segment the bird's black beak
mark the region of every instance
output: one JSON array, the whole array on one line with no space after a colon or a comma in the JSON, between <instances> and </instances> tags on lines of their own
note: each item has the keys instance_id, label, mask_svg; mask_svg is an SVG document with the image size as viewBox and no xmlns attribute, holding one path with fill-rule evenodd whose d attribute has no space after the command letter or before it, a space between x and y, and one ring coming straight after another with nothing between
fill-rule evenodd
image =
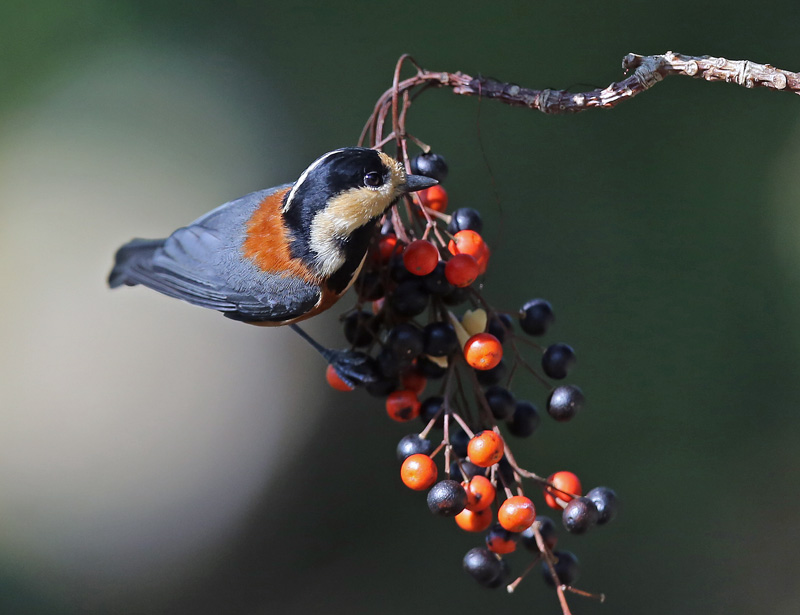
<instances>
[{"instance_id":1,"label":"bird's black beak","mask_svg":"<svg viewBox=\"0 0 800 615\"><path fill-rule=\"evenodd\" d=\"M439 183L437 180L421 175L407 175L405 186L402 188L406 192L415 192L430 187Z\"/></svg>"}]
</instances>

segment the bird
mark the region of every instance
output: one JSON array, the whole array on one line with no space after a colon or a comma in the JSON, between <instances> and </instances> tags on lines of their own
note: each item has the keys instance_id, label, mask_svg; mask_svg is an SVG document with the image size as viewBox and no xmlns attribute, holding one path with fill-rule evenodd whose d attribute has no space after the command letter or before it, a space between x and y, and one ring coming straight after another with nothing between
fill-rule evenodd
<instances>
[{"instance_id":1,"label":"bird","mask_svg":"<svg viewBox=\"0 0 800 615\"><path fill-rule=\"evenodd\" d=\"M289 326L320 352L344 381L352 386L376 379L370 358L362 352L326 349L296 324L331 308L353 284L365 260L374 228L386 211L407 194L435 185L437 180L421 175L407 174L402 164L382 151L360 147L347 147L327 152L310 164L294 182L258 191L221 205L163 239L134 239L118 249L108 280L110 288L141 285L201 307L217 310L230 319L258 326Z\"/></svg>"}]
</instances>

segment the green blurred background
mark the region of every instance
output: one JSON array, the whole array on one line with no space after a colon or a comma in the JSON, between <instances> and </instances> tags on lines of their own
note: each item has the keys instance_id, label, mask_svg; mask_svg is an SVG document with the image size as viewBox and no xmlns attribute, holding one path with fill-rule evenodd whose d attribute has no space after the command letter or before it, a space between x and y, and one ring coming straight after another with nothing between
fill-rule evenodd
<instances>
[{"instance_id":1,"label":"green blurred background","mask_svg":"<svg viewBox=\"0 0 800 615\"><path fill-rule=\"evenodd\" d=\"M479 589L460 571L461 556L479 540L428 514L422 498L400 487L393 446L410 428L387 422L380 402L364 394L336 395L321 385L322 363L286 330L256 331L141 289L108 292L104 284L114 249L132 236L162 236L227 199L291 180L320 153L355 142L376 98L388 86L397 56L408 51L426 68L489 75L535 88L606 84L621 77L620 60L627 52L713 54L800 70L799 4L784 0L753 9L751 3L537 2L318 3L127 1L5 1L0 9L0 263L4 315L0 328L0 612L14 614L131 613L323 613L559 612L554 595L533 577L512 596ZM800 293L800 101L793 95L676 78L612 110L558 118L436 91L424 94L409 113L410 130L449 158L451 202L482 209L495 252L484 296L509 311L536 295L552 301L559 321L548 339L573 344L580 361L570 380L584 388L591 406L567 426L549 421L515 452L525 466L543 474L571 468L590 485L613 485L625 504L616 523L563 542L584 564L580 587L609 594L606 604L573 598L573 613L798 613L797 567L800 460ZM351 298L310 328L332 345L343 343L335 321ZM516 394L541 404L545 393L534 381L517 380Z\"/></svg>"}]
</instances>

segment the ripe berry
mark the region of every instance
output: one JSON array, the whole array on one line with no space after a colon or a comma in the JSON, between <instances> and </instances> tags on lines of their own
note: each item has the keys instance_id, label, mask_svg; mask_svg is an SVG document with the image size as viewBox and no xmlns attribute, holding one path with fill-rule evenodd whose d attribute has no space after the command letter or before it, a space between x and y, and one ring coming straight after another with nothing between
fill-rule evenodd
<instances>
[{"instance_id":1,"label":"ripe berry","mask_svg":"<svg viewBox=\"0 0 800 615\"><path fill-rule=\"evenodd\" d=\"M544 371L550 378L557 379L564 379L576 361L574 350L569 345L561 343L557 343L549 346L542 355L542 367Z\"/></svg>"},{"instance_id":2,"label":"ripe berry","mask_svg":"<svg viewBox=\"0 0 800 615\"><path fill-rule=\"evenodd\" d=\"M364 301L375 301L384 297L385 289L382 277L377 271L367 271L361 273L354 284L356 291L360 299Z\"/></svg>"},{"instance_id":3,"label":"ripe berry","mask_svg":"<svg viewBox=\"0 0 800 615\"><path fill-rule=\"evenodd\" d=\"M537 515L533 525L521 533L521 540L524 546L530 551L534 553L539 553L539 548L537 544L533 530L534 525L538 524L539 532L546 547L552 551L555 547L558 541L557 530L554 522L551 518L541 515Z\"/></svg>"},{"instance_id":4,"label":"ripe berry","mask_svg":"<svg viewBox=\"0 0 800 615\"><path fill-rule=\"evenodd\" d=\"M421 314L426 308L428 304L429 294L420 280L417 278L403 281L398 284L394 291L389 297L389 304L391 308L398 316L411 317Z\"/></svg>"},{"instance_id":5,"label":"ripe berry","mask_svg":"<svg viewBox=\"0 0 800 615\"><path fill-rule=\"evenodd\" d=\"M470 208L458 208L451 215L451 219L447 227L448 234L454 235L458 232L464 230L471 230L477 233L481 233L483 226L481 215L477 210Z\"/></svg>"},{"instance_id":6,"label":"ripe berry","mask_svg":"<svg viewBox=\"0 0 800 615\"><path fill-rule=\"evenodd\" d=\"M507 586L508 582L510 578L510 570L506 560L502 559L500 560L501 566L501 570L497 577L493 581L485 586L490 589L495 589L500 587Z\"/></svg>"},{"instance_id":7,"label":"ripe berry","mask_svg":"<svg viewBox=\"0 0 800 615\"><path fill-rule=\"evenodd\" d=\"M457 254L447 261L445 269L445 275L448 282L457 287L462 288L470 286L477 278L480 272L480 268L476 259L472 256L468 254Z\"/></svg>"},{"instance_id":8,"label":"ripe berry","mask_svg":"<svg viewBox=\"0 0 800 615\"><path fill-rule=\"evenodd\" d=\"M476 377L480 385L486 387L500 384L506 377L508 373L508 369L505 361L501 360L495 367L487 370L475 370Z\"/></svg>"},{"instance_id":9,"label":"ripe berry","mask_svg":"<svg viewBox=\"0 0 800 615\"><path fill-rule=\"evenodd\" d=\"M488 405L495 419L502 420L508 419L515 410L516 402L514 396L508 389L495 385L487 389L484 394Z\"/></svg>"},{"instance_id":10,"label":"ripe berry","mask_svg":"<svg viewBox=\"0 0 800 615\"><path fill-rule=\"evenodd\" d=\"M489 467L496 463L502 458L504 451L504 444L502 439L496 432L489 430L485 430L476 435L469 442L467 449L468 456L471 462L480 467Z\"/></svg>"},{"instance_id":11,"label":"ripe berry","mask_svg":"<svg viewBox=\"0 0 800 615\"><path fill-rule=\"evenodd\" d=\"M475 369L486 370L496 367L501 361L503 354L502 346L496 337L488 333L479 333L469 338L464 347L464 355L468 364Z\"/></svg>"},{"instance_id":12,"label":"ripe berry","mask_svg":"<svg viewBox=\"0 0 800 615\"><path fill-rule=\"evenodd\" d=\"M490 255L490 251L487 245L481 236L477 232L470 230L463 230L456 233L448 245L449 252L454 255L459 254L468 254L474 257L478 264L480 273L484 273L486 269Z\"/></svg>"},{"instance_id":13,"label":"ripe berry","mask_svg":"<svg viewBox=\"0 0 800 615\"><path fill-rule=\"evenodd\" d=\"M464 570L474 578L480 585L487 586L498 578L503 570L502 561L498 556L487 549L482 547L476 547L467 552L463 560L463 564Z\"/></svg>"},{"instance_id":14,"label":"ripe berry","mask_svg":"<svg viewBox=\"0 0 800 615\"><path fill-rule=\"evenodd\" d=\"M368 383L365 388L370 395L377 397L386 397L392 392L400 388L399 386L399 382L396 376L387 376L381 375L376 381Z\"/></svg>"},{"instance_id":15,"label":"ripe berry","mask_svg":"<svg viewBox=\"0 0 800 615\"><path fill-rule=\"evenodd\" d=\"M602 525L608 523L616 517L618 506L618 501L616 493L610 488L601 486L591 490L586 494L586 498L590 499L595 505L598 511L597 525Z\"/></svg>"},{"instance_id":16,"label":"ripe berry","mask_svg":"<svg viewBox=\"0 0 800 615\"><path fill-rule=\"evenodd\" d=\"M424 337L424 353L430 355L438 357L442 356L446 356L458 349L458 339L454 328L450 323L440 322L432 322L425 326L423 331Z\"/></svg>"},{"instance_id":17,"label":"ripe berry","mask_svg":"<svg viewBox=\"0 0 800 615\"><path fill-rule=\"evenodd\" d=\"M536 336L543 335L554 321L554 316L551 304L547 301L543 299L535 299L525 303L519 313L520 326L526 333Z\"/></svg>"},{"instance_id":18,"label":"ripe berry","mask_svg":"<svg viewBox=\"0 0 800 615\"><path fill-rule=\"evenodd\" d=\"M377 265L386 265L394 255L402 252L402 244L398 244L398 239L394 233L388 233L381 236L377 243L377 245L373 244L374 248L370 252L370 258L373 263Z\"/></svg>"},{"instance_id":19,"label":"ripe berry","mask_svg":"<svg viewBox=\"0 0 800 615\"><path fill-rule=\"evenodd\" d=\"M434 271L439 260L439 254L438 250L431 242L424 240L415 240L408 245L402 254L403 262L407 270L418 276L424 276Z\"/></svg>"},{"instance_id":20,"label":"ripe berry","mask_svg":"<svg viewBox=\"0 0 800 615\"><path fill-rule=\"evenodd\" d=\"M515 408L511 419L508 423L508 429L511 434L517 437L528 437L537 429L540 423L541 419L535 406L531 403L527 401L520 401L515 404Z\"/></svg>"},{"instance_id":21,"label":"ripe berry","mask_svg":"<svg viewBox=\"0 0 800 615\"><path fill-rule=\"evenodd\" d=\"M418 192L419 197L422 204L424 206L439 212L443 212L446 210L448 202L448 195L445 189L440 185L435 185Z\"/></svg>"},{"instance_id":22,"label":"ripe berry","mask_svg":"<svg viewBox=\"0 0 800 615\"><path fill-rule=\"evenodd\" d=\"M593 501L586 497L579 497L570 501L564 509L562 516L562 521L565 528L572 534L583 534L597 523L599 516L598 510Z\"/></svg>"},{"instance_id":23,"label":"ripe berry","mask_svg":"<svg viewBox=\"0 0 800 615\"><path fill-rule=\"evenodd\" d=\"M413 454L404 460L401 469L401 479L404 484L411 489L419 491L428 489L436 481L438 474L438 470L434 461L427 454Z\"/></svg>"},{"instance_id":24,"label":"ripe berry","mask_svg":"<svg viewBox=\"0 0 800 615\"><path fill-rule=\"evenodd\" d=\"M562 385L554 389L550 394L547 401L547 413L556 420L560 422L565 422L571 420L583 406L585 402L585 398L580 388L573 385Z\"/></svg>"},{"instance_id":25,"label":"ripe berry","mask_svg":"<svg viewBox=\"0 0 800 615\"><path fill-rule=\"evenodd\" d=\"M455 516L455 520L459 527L468 532L481 532L485 530L491 525L493 518L493 514L490 508L483 509L479 511L474 511L466 508Z\"/></svg>"},{"instance_id":26,"label":"ripe berry","mask_svg":"<svg viewBox=\"0 0 800 615\"><path fill-rule=\"evenodd\" d=\"M432 178L442 183L446 179L449 169L444 157L434 152L425 152L411 159L410 165L412 173Z\"/></svg>"},{"instance_id":27,"label":"ripe berry","mask_svg":"<svg viewBox=\"0 0 800 615\"><path fill-rule=\"evenodd\" d=\"M513 331L513 323L511 317L507 314L504 313L500 314L494 314L489 318L486 331L496 336L501 343L505 343L506 334Z\"/></svg>"},{"instance_id":28,"label":"ripe berry","mask_svg":"<svg viewBox=\"0 0 800 615\"><path fill-rule=\"evenodd\" d=\"M498 522L506 529L513 532L521 532L529 527L535 519L536 515L535 508L532 501L526 496L513 496L505 500L498 510Z\"/></svg>"},{"instance_id":29,"label":"ripe berry","mask_svg":"<svg viewBox=\"0 0 800 615\"><path fill-rule=\"evenodd\" d=\"M485 476L487 472L487 468L481 468L470 462L465 460L464 460L455 465L451 465L451 478L458 480L463 483L467 482L476 476Z\"/></svg>"},{"instance_id":30,"label":"ripe berry","mask_svg":"<svg viewBox=\"0 0 800 615\"><path fill-rule=\"evenodd\" d=\"M344 320L343 329L345 337L350 344L354 347L363 347L368 345L374 340L373 330L375 316L365 311L354 311L347 316Z\"/></svg>"},{"instance_id":31,"label":"ripe berry","mask_svg":"<svg viewBox=\"0 0 800 615\"><path fill-rule=\"evenodd\" d=\"M438 296L446 295L454 290L454 286L448 281L445 274L447 264L443 261L439 261L436 266L433 272L422 278L425 289L431 294Z\"/></svg>"},{"instance_id":32,"label":"ripe berry","mask_svg":"<svg viewBox=\"0 0 800 615\"><path fill-rule=\"evenodd\" d=\"M401 387L404 389L411 390L419 396L425 389L427 384L427 380L423 374L418 370L414 368L412 368L402 373L401 378Z\"/></svg>"},{"instance_id":33,"label":"ripe berry","mask_svg":"<svg viewBox=\"0 0 800 615\"><path fill-rule=\"evenodd\" d=\"M450 286L453 288L450 292L442 296L442 300L446 305L453 306L460 305L470 299L470 288L459 288Z\"/></svg>"},{"instance_id":34,"label":"ripe berry","mask_svg":"<svg viewBox=\"0 0 800 615\"><path fill-rule=\"evenodd\" d=\"M399 442L396 449L398 460L402 462L413 454L420 454L428 455L433 451L434 447L433 443L429 440L420 437L419 434L410 434L403 437Z\"/></svg>"},{"instance_id":35,"label":"ripe berry","mask_svg":"<svg viewBox=\"0 0 800 615\"><path fill-rule=\"evenodd\" d=\"M398 422L405 422L417 417L420 410L420 403L414 391L400 390L389 394L386 401L386 410L389 417Z\"/></svg>"},{"instance_id":36,"label":"ripe berry","mask_svg":"<svg viewBox=\"0 0 800 615\"><path fill-rule=\"evenodd\" d=\"M513 552L516 548L519 538L519 534L510 531L504 528L499 523L495 523L491 527L485 538L487 546L490 551L499 554L505 554Z\"/></svg>"},{"instance_id":37,"label":"ripe berry","mask_svg":"<svg viewBox=\"0 0 800 615\"><path fill-rule=\"evenodd\" d=\"M404 260L404 255L400 253L398 254L394 254L390 259L388 266L389 278L393 281L399 284L399 283L410 280L418 280L419 276L414 275L406 266Z\"/></svg>"},{"instance_id":38,"label":"ripe berry","mask_svg":"<svg viewBox=\"0 0 800 615\"><path fill-rule=\"evenodd\" d=\"M483 476L479 475L475 475L464 485L467 496L466 509L476 512L483 510L489 507L495 499L496 491L490 480Z\"/></svg>"},{"instance_id":39,"label":"ripe berry","mask_svg":"<svg viewBox=\"0 0 800 615\"><path fill-rule=\"evenodd\" d=\"M559 584L570 585L576 582L579 576L579 563L577 558L573 553L566 551L554 551L553 556L557 559L553 566L557 575ZM554 587L555 585L552 575L546 561L543 561L541 567L544 580L548 585Z\"/></svg>"},{"instance_id":40,"label":"ripe berry","mask_svg":"<svg viewBox=\"0 0 800 615\"><path fill-rule=\"evenodd\" d=\"M553 474L548 477L548 481L552 486L545 487L545 500L547 505L552 508L557 510L562 508L558 503L555 498L568 502L573 499L573 496L579 496L583 493L580 481L574 473L567 471L560 471Z\"/></svg>"},{"instance_id":41,"label":"ripe berry","mask_svg":"<svg viewBox=\"0 0 800 615\"><path fill-rule=\"evenodd\" d=\"M464 489L459 482L449 479L445 479L435 484L428 493L427 498L427 503L431 512L438 515L448 517L454 517L465 508L467 497Z\"/></svg>"},{"instance_id":42,"label":"ripe berry","mask_svg":"<svg viewBox=\"0 0 800 615\"><path fill-rule=\"evenodd\" d=\"M426 398L422 403L420 410L420 418L425 425L436 416L437 419L435 426L439 428L443 427L443 421L444 411L443 413L444 398L440 396L434 396Z\"/></svg>"},{"instance_id":43,"label":"ripe berry","mask_svg":"<svg viewBox=\"0 0 800 615\"><path fill-rule=\"evenodd\" d=\"M453 428L454 426L450 428L450 442L453 451L457 457L462 458L467 457L468 453L468 447L470 439L464 430L459 427Z\"/></svg>"},{"instance_id":44,"label":"ripe berry","mask_svg":"<svg viewBox=\"0 0 800 615\"><path fill-rule=\"evenodd\" d=\"M416 359L416 368L428 379L435 379L442 378L446 372L446 368L441 366L423 355Z\"/></svg>"},{"instance_id":45,"label":"ripe berry","mask_svg":"<svg viewBox=\"0 0 800 615\"><path fill-rule=\"evenodd\" d=\"M326 379L329 385L336 390L343 391L352 391L353 387L346 383L338 374L332 365L329 364L326 369Z\"/></svg>"}]
</instances>

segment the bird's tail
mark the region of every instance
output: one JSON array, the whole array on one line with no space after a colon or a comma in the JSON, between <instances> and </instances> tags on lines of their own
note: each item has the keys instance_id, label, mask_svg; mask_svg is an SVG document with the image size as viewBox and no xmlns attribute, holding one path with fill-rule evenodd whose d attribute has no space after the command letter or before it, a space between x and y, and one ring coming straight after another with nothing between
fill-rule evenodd
<instances>
[{"instance_id":1,"label":"bird's tail","mask_svg":"<svg viewBox=\"0 0 800 615\"><path fill-rule=\"evenodd\" d=\"M115 264L109 275L108 283L111 288L115 288L124 284L135 285L139 283L133 271L137 270L148 269L156 250L164 245L164 239L151 240L141 239L135 239L119 248L115 256Z\"/></svg>"}]
</instances>

